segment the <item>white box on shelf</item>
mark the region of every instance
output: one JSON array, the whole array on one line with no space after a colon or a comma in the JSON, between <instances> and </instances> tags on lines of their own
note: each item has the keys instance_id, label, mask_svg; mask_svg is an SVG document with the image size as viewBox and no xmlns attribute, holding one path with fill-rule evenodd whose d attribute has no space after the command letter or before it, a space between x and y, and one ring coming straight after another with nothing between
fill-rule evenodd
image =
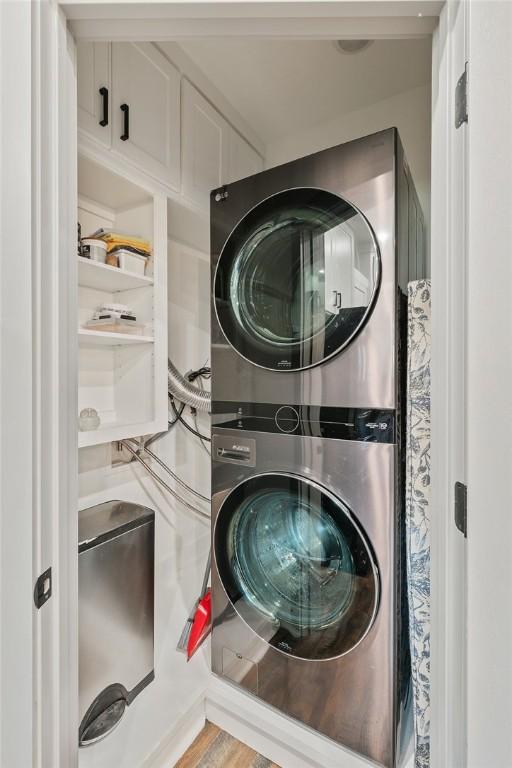
<instances>
[{"instance_id":1,"label":"white box on shelf","mask_svg":"<svg viewBox=\"0 0 512 768\"><path fill-rule=\"evenodd\" d=\"M123 249L120 249L115 252L119 261L119 267L120 269L133 274L144 275L146 266L146 257L131 251Z\"/></svg>"}]
</instances>

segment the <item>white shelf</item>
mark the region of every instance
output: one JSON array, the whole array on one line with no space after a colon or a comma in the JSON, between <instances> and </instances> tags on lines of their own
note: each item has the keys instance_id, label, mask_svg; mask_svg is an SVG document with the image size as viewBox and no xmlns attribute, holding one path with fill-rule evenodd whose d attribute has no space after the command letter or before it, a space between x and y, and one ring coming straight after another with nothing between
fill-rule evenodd
<instances>
[{"instance_id":1,"label":"white shelf","mask_svg":"<svg viewBox=\"0 0 512 768\"><path fill-rule=\"evenodd\" d=\"M79 256L78 261L78 282L80 286L91 288L111 293L129 290L140 287L149 286L153 284L153 278L128 272L117 267L108 265L93 261Z\"/></svg>"},{"instance_id":2,"label":"white shelf","mask_svg":"<svg viewBox=\"0 0 512 768\"><path fill-rule=\"evenodd\" d=\"M109 347L131 345L149 344L154 343L153 337L141 335L96 331L80 328L78 332L79 345L83 347Z\"/></svg>"}]
</instances>

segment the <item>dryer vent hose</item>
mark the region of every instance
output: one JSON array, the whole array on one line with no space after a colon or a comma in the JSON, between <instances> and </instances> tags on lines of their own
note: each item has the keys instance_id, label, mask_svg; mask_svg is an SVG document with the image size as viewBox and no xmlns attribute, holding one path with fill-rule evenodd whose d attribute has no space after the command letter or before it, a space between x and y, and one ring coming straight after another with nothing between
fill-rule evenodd
<instances>
[{"instance_id":1,"label":"dryer vent hose","mask_svg":"<svg viewBox=\"0 0 512 768\"><path fill-rule=\"evenodd\" d=\"M170 393L175 396L178 401L198 410L207 412L210 410L211 398L210 393L193 384L177 370L169 358L168 361L168 388Z\"/></svg>"}]
</instances>

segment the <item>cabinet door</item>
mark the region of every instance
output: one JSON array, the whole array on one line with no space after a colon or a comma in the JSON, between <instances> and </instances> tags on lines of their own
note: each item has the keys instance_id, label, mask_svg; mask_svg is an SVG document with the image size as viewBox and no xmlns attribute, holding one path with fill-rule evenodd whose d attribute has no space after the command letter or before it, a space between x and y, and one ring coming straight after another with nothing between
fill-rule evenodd
<instances>
[{"instance_id":1,"label":"cabinet door","mask_svg":"<svg viewBox=\"0 0 512 768\"><path fill-rule=\"evenodd\" d=\"M229 182L233 182L257 173L263 169L263 162L262 158L251 145L240 136L234 129L230 128L229 141Z\"/></svg>"},{"instance_id":2,"label":"cabinet door","mask_svg":"<svg viewBox=\"0 0 512 768\"><path fill-rule=\"evenodd\" d=\"M113 148L139 166L141 170L153 176L174 189L179 189L180 163L180 112L179 108L180 94L180 73L151 43L112 43L112 64L114 101L113 106Z\"/></svg>"},{"instance_id":3,"label":"cabinet door","mask_svg":"<svg viewBox=\"0 0 512 768\"><path fill-rule=\"evenodd\" d=\"M212 106L187 80L182 80L182 192L185 197L206 209L209 207L209 195L212 190L228 182L229 165L228 148L230 127L226 120Z\"/></svg>"},{"instance_id":4,"label":"cabinet door","mask_svg":"<svg viewBox=\"0 0 512 768\"><path fill-rule=\"evenodd\" d=\"M77 45L77 77L78 127L86 132L107 147L111 146L111 72L110 43L87 42L79 41Z\"/></svg>"}]
</instances>

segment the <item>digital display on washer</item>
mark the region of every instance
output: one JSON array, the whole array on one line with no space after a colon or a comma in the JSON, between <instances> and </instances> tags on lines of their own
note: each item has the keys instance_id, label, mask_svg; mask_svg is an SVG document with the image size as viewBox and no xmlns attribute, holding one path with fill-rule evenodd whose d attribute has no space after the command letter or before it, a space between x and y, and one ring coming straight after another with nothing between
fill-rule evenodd
<instances>
[{"instance_id":1,"label":"digital display on washer","mask_svg":"<svg viewBox=\"0 0 512 768\"><path fill-rule=\"evenodd\" d=\"M229 235L220 254L214 281L214 303L219 323L228 342L242 357L263 368L282 371L306 369L321 363L347 346L363 327L370 313L378 291L381 268L380 255L376 239L368 221L351 203L332 193L321 189L304 187L285 190L265 199L246 214Z\"/></svg>"},{"instance_id":2,"label":"digital display on washer","mask_svg":"<svg viewBox=\"0 0 512 768\"><path fill-rule=\"evenodd\" d=\"M330 659L347 653L360 643L371 627L377 612L380 586L376 561L365 534L344 502L317 484L299 477L282 473L268 473L249 478L231 491L223 502L217 517L214 535L215 557L220 578L231 602L239 614L260 637L285 654L306 659Z\"/></svg>"},{"instance_id":3,"label":"digital display on washer","mask_svg":"<svg viewBox=\"0 0 512 768\"><path fill-rule=\"evenodd\" d=\"M395 411L380 409L336 408L336 407L277 404L214 402L212 406L212 419L213 427L258 432L293 434L296 435L382 443L396 443Z\"/></svg>"}]
</instances>

